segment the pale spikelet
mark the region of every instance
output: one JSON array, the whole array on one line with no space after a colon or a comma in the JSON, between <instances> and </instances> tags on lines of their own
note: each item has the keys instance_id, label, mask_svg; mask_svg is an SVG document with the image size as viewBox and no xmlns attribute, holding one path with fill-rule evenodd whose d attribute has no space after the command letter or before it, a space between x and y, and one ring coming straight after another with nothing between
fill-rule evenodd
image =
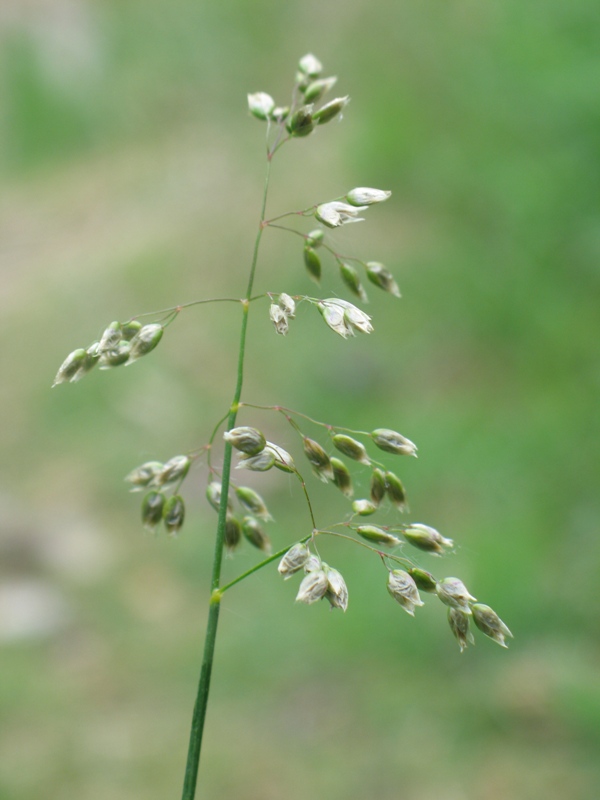
<instances>
[{"instance_id":1,"label":"pale spikelet","mask_svg":"<svg viewBox=\"0 0 600 800\"><path fill-rule=\"evenodd\" d=\"M505 637L513 638L513 634L492 608L483 604L476 603L471 605L473 619L477 627L487 636L495 641L503 647L507 648L508 646L505 641Z\"/></svg>"},{"instance_id":2,"label":"pale spikelet","mask_svg":"<svg viewBox=\"0 0 600 800\"><path fill-rule=\"evenodd\" d=\"M417 457L417 448L415 444L399 433L389 429L381 428L373 431L370 434L374 444L380 449L387 452L398 455L409 455Z\"/></svg>"},{"instance_id":3,"label":"pale spikelet","mask_svg":"<svg viewBox=\"0 0 600 800\"><path fill-rule=\"evenodd\" d=\"M348 592L346 584L341 574L336 570L327 566L326 573L328 584L325 596L329 602L332 608L338 608L345 612L348 606Z\"/></svg>"},{"instance_id":4,"label":"pale spikelet","mask_svg":"<svg viewBox=\"0 0 600 800\"><path fill-rule=\"evenodd\" d=\"M158 524L162 521L166 499L162 492L152 491L145 496L142 503L141 513L143 526L149 531L154 532Z\"/></svg>"},{"instance_id":5,"label":"pale spikelet","mask_svg":"<svg viewBox=\"0 0 600 800\"><path fill-rule=\"evenodd\" d=\"M364 539L375 544L381 544L394 547L400 545L401 541L391 533L373 525L365 525L363 526L358 526L355 530Z\"/></svg>"},{"instance_id":6,"label":"pale spikelet","mask_svg":"<svg viewBox=\"0 0 600 800\"><path fill-rule=\"evenodd\" d=\"M334 474L329 456L319 443L307 437L303 437L303 445L305 454L310 463L312 464L317 475L326 482L328 480L334 480Z\"/></svg>"},{"instance_id":7,"label":"pale spikelet","mask_svg":"<svg viewBox=\"0 0 600 800\"><path fill-rule=\"evenodd\" d=\"M332 437L332 441L335 447L346 456L366 465L370 465L370 460L365 449L364 445L355 439L345 434L336 434Z\"/></svg>"},{"instance_id":8,"label":"pale spikelet","mask_svg":"<svg viewBox=\"0 0 600 800\"><path fill-rule=\"evenodd\" d=\"M376 512L377 506L368 499L356 499L352 504L352 509L354 513L360 516L367 516L371 515Z\"/></svg>"},{"instance_id":9,"label":"pale spikelet","mask_svg":"<svg viewBox=\"0 0 600 800\"><path fill-rule=\"evenodd\" d=\"M313 121L320 125L325 124L340 114L351 99L347 94L346 96L336 98L330 101L313 113Z\"/></svg>"},{"instance_id":10,"label":"pale spikelet","mask_svg":"<svg viewBox=\"0 0 600 800\"><path fill-rule=\"evenodd\" d=\"M264 521L270 521L273 519L262 497L256 491L249 487L236 487L235 493L238 500L245 509L259 518Z\"/></svg>"},{"instance_id":11,"label":"pale spikelet","mask_svg":"<svg viewBox=\"0 0 600 800\"><path fill-rule=\"evenodd\" d=\"M250 516L245 516L242 521L241 525L243 535L252 545L268 555L271 553L271 543L269 538L256 519Z\"/></svg>"},{"instance_id":12,"label":"pale spikelet","mask_svg":"<svg viewBox=\"0 0 600 800\"><path fill-rule=\"evenodd\" d=\"M296 602L300 602L306 604L312 604L318 601L324 597L328 591L329 583L326 572L321 569L308 573L303 579L300 585L298 593L296 597Z\"/></svg>"},{"instance_id":13,"label":"pale spikelet","mask_svg":"<svg viewBox=\"0 0 600 800\"><path fill-rule=\"evenodd\" d=\"M364 187L353 188L346 196L346 200L352 205L357 206L365 206L386 201L391 195L391 191Z\"/></svg>"},{"instance_id":14,"label":"pale spikelet","mask_svg":"<svg viewBox=\"0 0 600 800\"><path fill-rule=\"evenodd\" d=\"M227 431L223 435L223 439L228 442L235 448L245 454L252 456L256 455L262 451L266 445L266 440L263 434L258 430L252 427L236 427Z\"/></svg>"},{"instance_id":15,"label":"pale spikelet","mask_svg":"<svg viewBox=\"0 0 600 800\"><path fill-rule=\"evenodd\" d=\"M144 488L153 485L157 485L157 476L161 473L164 468L164 463L156 461L149 461L137 467L133 470L125 477L125 481L129 482L132 486L131 492L140 491Z\"/></svg>"},{"instance_id":16,"label":"pale spikelet","mask_svg":"<svg viewBox=\"0 0 600 800\"><path fill-rule=\"evenodd\" d=\"M474 639L473 635L469 629L469 624L470 616L458 609L450 607L448 610L448 621L452 632L458 641L461 652L465 650L468 644L474 644Z\"/></svg>"},{"instance_id":17,"label":"pale spikelet","mask_svg":"<svg viewBox=\"0 0 600 800\"><path fill-rule=\"evenodd\" d=\"M424 605L419 595L416 584L412 577L405 570L393 570L389 572L387 587L390 595L413 617L415 607Z\"/></svg>"},{"instance_id":18,"label":"pale spikelet","mask_svg":"<svg viewBox=\"0 0 600 800\"><path fill-rule=\"evenodd\" d=\"M445 538L435 529L429 526L419 523L413 523L402 529L402 534L407 541L412 545L422 550L438 555L442 555L446 549L452 548L454 544L453 540Z\"/></svg>"},{"instance_id":19,"label":"pale spikelet","mask_svg":"<svg viewBox=\"0 0 600 800\"><path fill-rule=\"evenodd\" d=\"M286 579L287 579L303 568L311 556L309 549L305 543L297 543L292 546L282 558L278 566L278 572Z\"/></svg>"},{"instance_id":20,"label":"pale spikelet","mask_svg":"<svg viewBox=\"0 0 600 800\"><path fill-rule=\"evenodd\" d=\"M355 206L339 201L332 201L318 206L315 212L316 219L328 227L333 228L346 224L354 222L362 221L365 219L357 215L368 208L365 206Z\"/></svg>"},{"instance_id":21,"label":"pale spikelet","mask_svg":"<svg viewBox=\"0 0 600 800\"><path fill-rule=\"evenodd\" d=\"M368 279L375 285L398 298L402 296L397 284L391 272L378 262L367 262L365 265Z\"/></svg>"},{"instance_id":22,"label":"pale spikelet","mask_svg":"<svg viewBox=\"0 0 600 800\"><path fill-rule=\"evenodd\" d=\"M321 73L323 69L322 63L312 53L308 53L300 59L298 66L299 71L304 75L312 78L316 78Z\"/></svg>"},{"instance_id":23,"label":"pale spikelet","mask_svg":"<svg viewBox=\"0 0 600 800\"><path fill-rule=\"evenodd\" d=\"M183 525L185 516L185 508L183 498L179 494L171 497L165 502L163 510L163 519L167 532L171 536L175 536L179 531Z\"/></svg>"},{"instance_id":24,"label":"pale spikelet","mask_svg":"<svg viewBox=\"0 0 600 800\"><path fill-rule=\"evenodd\" d=\"M154 479L156 484L160 486L169 484L184 479L188 472L192 463L190 457L183 455L178 455L166 462Z\"/></svg>"},{"instance_id":25,"label":"pale spikelet","mask_svg":"<svg viewBox=\"0 0 600 800\"><path fill-rule=\"evenodd\" d=\"M462 611L466 614L472 614L470 604L476 601L476 598L471 595L464 584L460 579L453 577L448 577L443 579L436 584L436 592L439 598L444 604Z\"/></svg>"},{"instance_id":26,"label":"pale spikelet","mask_svg":"<svg viewBox=\"0 0 600 800\"><path fill-rule=\"evenodd\" d=\"M154 350L162 338L164 331L163 326L158 324L150 324L142 327L130 342L130 352L127 364L135 362L138 359Z\"/></svg>"},{"instance_id":27,"label":"pale spikelet","mask_svg":"<svg viewBox=\"0 0 600 800\"><path fill-rule=\"evenodd\" d=\"M288 316L279 304L271 304L269 308L269 316L274 325L276 332L280 335L287 335L289 328Z\"/></svg>"},{"instance_id":28,"label":"pale spikelet","mask_svg":"<svg viewBox=\"0 0 600 800\"><path fill-rule=\"evenodd\" d=\"M267 120L275 108L275 101L270 95L264 92L256 92L247 96L249 110L252 115L261 120Z\"/></svg>"},{"instance_id":29,"label":"pale spikelet","mask_svg":"<svg viewBox=\"0 0 600 800\"><path fill-rule=\"evenodd\" d=\"M66 382L72 381L81 369L85 359L86 351L82 348L78 348L69 354L59 368L52 384L53 387Z\"/></svg>"},{"instance_id":30,"label":"pale spikelet","mask_svg":"<svg viewBox=\"0 0 600 800\"><path fill-rule=\"evenodd\" d=\"M354 496L354 491L350 471L341 459L331 456L330 461L333 471L333 481L334 483L346 497L350 498Z\"/></svg>"}]
</instances>

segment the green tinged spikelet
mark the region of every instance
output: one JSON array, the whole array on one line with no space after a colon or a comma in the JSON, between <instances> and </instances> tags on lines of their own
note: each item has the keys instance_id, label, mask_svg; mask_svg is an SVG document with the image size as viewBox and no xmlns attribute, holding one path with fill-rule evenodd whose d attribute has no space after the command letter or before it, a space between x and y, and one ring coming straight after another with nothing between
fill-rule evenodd
<instances>
[{"instance_id":1,"label":"green tinged spikelet","mask_svg":"<svg viewBox=\"0 0 600 800\"><path fill-rule=\"evenodd\" d=\"M170 536L176 536L183 525L185 516L185 507L183 499L180 495L174 495L165 502L163 510L163 521L167 531Z\"/></svg>"},{"instance_id":2,"label":"green tinged spikelet","mask_svg":"<svg viewBox=\"0 0 600 800\"><path fill-rule=\"evenodd\" d=\"M162 521L166 498L161 492L151 491L143 498L141 513L143 526L149 531L154 532L157 526Z\"/></svg>"},{"instance_id":3,"label":"green tinged spikelet","mask_svg":"<svg viewBox=\"0 0 600 800\"><path fill-rule=\"evenodd\" d=\"M364 445L353 438L345 434L336 434L332 437L332 441L335 447L346 456L366 465L370 465L370 459L369 459Z\"/></svg>"},{"instance_id":4,"label":"green tinged spikelet","mask_svg":"<svg viewBox=\"0 0 600 800\"><path fill-rule=\"evenodd\" d=\"M305 265L310 278L318 284L320 281L322 272L321 261L318 255L314 249L308 245L304 247L303 254Z\"/></svg>"}]
</instances>

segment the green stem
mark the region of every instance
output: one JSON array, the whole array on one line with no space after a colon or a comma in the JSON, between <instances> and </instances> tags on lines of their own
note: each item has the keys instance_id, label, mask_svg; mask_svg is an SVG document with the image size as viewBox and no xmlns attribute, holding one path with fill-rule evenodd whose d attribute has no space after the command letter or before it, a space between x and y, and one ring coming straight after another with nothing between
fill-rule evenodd
<instances>
[{"instance_id":1,"label":"green stem","mask_svg":"<svg viewBox=\"0 0 600 800\"><path fill-rule=\"evenodd\" d=\"M232 445L227 442L224 449L221 496L214 551L210 601L207 626L205 637L203 659L192 720L182 796L182 800L193 800L195 796L198 771L214 655L220 607L221 594L219 590L230 478L232 455ZM271 157L268 156L259 227L255 242L246 293L242 305L242 320L238 355L237 380L228 418L227 429L235 428L243 384L246 338L249 307L254 282L260 242L265 225L265 215L270 173Z\"/></svg>"}]
</instances>

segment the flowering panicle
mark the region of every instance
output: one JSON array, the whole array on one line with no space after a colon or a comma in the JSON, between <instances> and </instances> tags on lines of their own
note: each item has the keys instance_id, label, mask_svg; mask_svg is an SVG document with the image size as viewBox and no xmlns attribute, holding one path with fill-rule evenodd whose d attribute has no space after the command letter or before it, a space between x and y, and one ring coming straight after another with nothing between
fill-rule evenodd
<instances>
[{"instance_id":1,"label":"flowering panicle","mask_svg":"<svg viewBox=\"0 0 600 800\"><path fill-rule=\"evenodd\" d=\"M132 492L142 492L141 521L144 528L154 533L160 528L173 538L182 530L187 512L181 491L194 462L205 460L207 476L206 501L218 515L208 623L183 793L187 799L196 795L196 778L221 599L226 591L278 558L278 572L286 581L298 573L297 604L314 605L325 599L325 607L347 611L349 592L342 573L323 561L317 549L317 538L327 535L339 543L351 541L362 554L376 558L384 572L388 594L412 618L427 596L446 610L448 624L461 652L474 642L475 628L504 648L512 633L491 607L477 601L458 577L436 577L409 557L416 547L424 558L447 555L455 544L432 526L419 522L399 523L396 515L409 512L404 481L386 465L392 456L417 456L416 444L395 430L381 427L368 432L334 426L281 406L258 406L242 401L249 313L255 302L264 304L276 333L285 337L296 314L296 300L316 307L327 327L344 339L375 332L371 316L347 299L270 291L255 295L255 280L261 236L271 227L294 234L302 243L303 279L326 284L331 263L341 291L362 304L369 302L365 285L372 285L398 299L402 295L393 273L379 261L364 261L337 250L336 239L344 238L337 229L366 219L368 210L390 199L391 190L364 186L353 187L328 200L313 196L307 208L266 217L269 176L268 172L245 296L197 300L146 316L159 318L144 325L138 318L110 322L88 346L71 351L59 367L53 385L78 382L93 369L106 370L133 363L157 348L167 327L184 309L210 302L231 302L243 310L234 395L205 445L162 461L148 460L133 469L125 478ZM351 98L343 94L328 100L338 78L326 75L318 58L310 52L299 59L290 104L281 106L268 92L258 91L247 94L248 114L266 124L266 157L269 164L282 145L305 139L333 119L340 119ZM258 482L267 470L290 489L301 486L308 524L299 541L272 554L272 544L265 528L274 520L261 493L232 479L231 464L234 449L236 460L234 476L242 475ZM292 454L254 427L235 424L241 407L280 412L303 441L298 470ZM336 487L346 499L346 512L327 529L316 527L320 508L312 502L303 473L307 460L316 479ZM230 581L222 580L222 547L230 557L247 541L258 562ZM306 423L327 431L324 444L301 430ZM279 222L285 218L316 226L307 232Z\"/></svg>"},{"instance_id":2,"label":"flowering panicle","mask_svg":"<svg viewBox=\"0 0 600 800\"><path fill-rule=\"evenodd\" d=\"M437 577L409 557L417 549L423 558L446 556L455 544L432 526L420 522L400 523L396 517L409 511L403 479L387 467L392 456L417 456L417 445L394 429L379 427L369 432L337 427L280 406L256 406L242 401L249 313L255 302L263 303L277 335L286 336L296 316L296 301L315 306L326 326L344 340L374 332L372 316L353 303L339 297L312 297L277 291L253 293L261 237L274 228L293 234L301 245L304 270L298 279L327 284L331 267L340 292L361 305L368 302L366 287L373 286L398 299L402 295L393 273L379 261L359 259L338 250L336 240L346 238L337 229L366 219L374 207L390 199L391 190L366 186L344 189L335 197L312 196L309 207L266 218L268 175L245 296L214 299L233 302L243 312L234 395L223 418L214 427L208 444L162 461L148 460L133 469L125 478L132 492L142 492L141 523L151 533L161 529L170 537L177 536L184 526L186 510L181 491L194 462L205 460L207 474L206 501L218 515L216 542L230 557L247 542L258 562L227 583L221 578L221 552L215 552L209 618L195 719L204 719L220 603L223 593L261 568L279 558L278 572L286 581L298 573L297 603L310 606L324 599L326 608L348 610L348 588L341 573L323 561L317 549L317 538L327 535L339 543L351 541L366 556L376 558L383 570L389 595L412 618L427 596L445 610L450 629L462 653L473 642L475 629L505 648L512 633L491 607L477 601L458 577ZM247 95L249 115L265 123L266 154L269 164L282 145L306 139L331 120L340 119L350 100L348 94L330 98L338 77L326 75L318 58L309 52L299 60L289 106L280 103L270 94L260 90ZM200 300L155 313L153 321L144 324L137 318L109 323L88 346L75 349L61 363L52 385L77 382L95 368L106 370L130 364L151 353L162 340L165 329L184 309L213 301ZM297 542L270 555L273 547L266 529L273 519L262 493L233 479L231 474L259 482L267 470L290 489L301 486L308 525ZM292 453L272 441L257 427L235 424L241 407L280 411L302 441L298 470ZM342 517L323 530L316 525L321 508L312 501L303 473L307 461L315 478L338 489L346 500ZM185 797L192 797L202 729L194 728L186 770ZM306 423L327 431L324 443L300 429ZM284 219L307 225L308 231L280 223ZM235 473L230 470L233 449L235 453Z\"/></svg>"}]
</instances>

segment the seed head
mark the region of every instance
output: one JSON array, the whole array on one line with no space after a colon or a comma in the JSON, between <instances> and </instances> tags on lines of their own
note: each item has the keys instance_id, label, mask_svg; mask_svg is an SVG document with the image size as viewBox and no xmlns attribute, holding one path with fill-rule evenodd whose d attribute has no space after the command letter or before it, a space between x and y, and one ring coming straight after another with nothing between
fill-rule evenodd
<instances>
[{"instance_id":1,"label":"seed head","mask_svg":"<svg viewBox=\"0 0 600 800\"><path fill-rule=\"evenodd\" d=\"M331 457L330 461L333 471L333 482L342 492L346 497L351 498L354 493L350 472L344 462L335 457Z\"/></svg>"},{"instance_id":2,"label":"seed head","mask_svg":"<svg viewBox=\"0 0 600 800\"><path fill-rule=\"evenodd\" d=\"M370 525L366 525L362 526L358 526L355 530L361 537L376 544L381 544L394 547L400 545L401 541L394 535L376 526Z\"/></svg>"},{"instance_id":3,"label":"seed head","mask_svg":"<svg viewBox=\"0 0 600 800\"><path fill-rule=\"evenodd\" d=\"M324 238L324 231L321 229L315 229L307 234L306 239L306 244L311 247L315 248L319 247L322 243Z\"/></svg>"},{"instance_id":4,"label":"seed head","mask_svg":"<svg viewBox=\"0 0 600 800\"><path fill-rule=\"evenodd\" d=\"M394 599L413 617L415 607L424 605L419 595L416 584L411 575L402 570L393 570L389 572L387 586L389 592Z\"/></svg>"},{"instance_id":5,"label":"seed head","mask_svg":"<svg viewBox=\"0 0 600 800\"><path fill-rule=\"evenodd\" d=\"M136 320L129 320L131 321L122 324L121 329L121 334L123 339L130 341L136 335L137 335L142 328L142 323Z\"/></svg>"},{"instance_id":6,"label":"seed head","mask_svg":"<svg viewBox=\"0 0 600 800\"><path fill-rule=\"evenodd\" d=\"M248 104L250 113L260 120L268 120L275 108L275 102L269 94L262 92L257 92L252 94L248 94Z\"/></svg>"},{"instance_id":7,"label":"seed head","mask_svg":"<svg viewBox=\"0 0 600 800\"><path fill-rule=\"evenodd\" d=\"M269 538L261 527L256 519L250 516L245 516L242 521L242 532L245 538L255 547L267 554L271 554L271 544Z\"/></svg>"},{"instance_id":8,"label":"seed head","mask_svg":"<svg viewBox=\"0 0 600 800\"><path fill-rule=\"evenodd\" d=\"M471 595L464 584L460 579L453 577L447 577L436 583L436 592L440 600L445 604L449 606L460 610L469 615L471 614L471 609L470 604L476 601L476 598Z\"/></svg>"},{"instance_id":9,"label":"seed head","mask_svg":"<svg viewBox=\"0 0 600 800\"><path fill-rule=\"evenodd\" d=\"M286 127L291 136L296 137L304 137L310 134L314 128L315 123L313 119L313 104L308 104L298 109L288 121Z\"/></svg>"},{"instance_id":10,"label":"seed head","mask_svg":"<svg viewBox=\"0 0 600 800\"><path fill-rule=\"evenodd\" d=\"M192 463L190 457L183 455L179 455L172 458L165 464L160 472L155 479L156 485L164 485L181 480L186 476Z\"/></svg>"},{"instance_id":11,"label":"seed head","mask_svg":"<svg viewBox=\"0 0 600 800\"><path fill-rule=\"evenodd\" d=\"M315 555L311 553L308 558L303 567L303 570L305 574L321 569L324 567L323 563L320 558Z\"/></svg>"},{"instance_id":12,"label":"seed head","mask_svg":"<svg viewBox=\"0 0 600 800\"><path fill-rule=\"evenodd\" d=\"M271 304L269 310L269 316L274 325L276 332L281 335L286 335L289 329L288 316L279 304Z\"/></svg>"},{"instance_id":13,"label":"seed head","mask_svg":"<svg viewBox=\"0 0 600 800\"><path fill-rule=\"evenodd\" d=\"M419 590L431 593L435 593L437 582L432 574L418 567L412 567L407 570L415 582Z\"/></svg>"},{"instance_id":14,"label":"seed head","mask_svg":"<svg viewBox=\"0 0 600 800\"><path fill-rule=\"evenodd\" d=\"M297 543L292 546L282 558L278 566L278 571L286 580L305 566L311 554L305 543Z\"/></svg>"},{"instance_id":15,"label":"seed head","mask_svg":"<svg viewBox=\"0 0 600 800\"><path fill-rule=\"evenodd\" d=\"M402 530L402 534L407 541L414 546L422 550L441 556L444 552L444 548L451 548L454 544L453 540L444 538L437 530L429 526L419 523L414 523L409 525Z\"/></svg>"},{"instance_id":16,"label":"seed head","mask_svg":"<svg viewBox=\"0 0 600 800\"><path fill-rule=\"evenodd\" d=\"M318 476L326 482L334 479L333 469L328 455L318 442L305 436L303 440L304 451L307 458L314 468Z\"/></svg>"},{"instance_id":17,"label":"seed head","mask_svg":"<svg viewBox=\"0 0 600 800\"><path fill-rule=\"evenodd\" d=\"M123 340L112 349L103 351L100 356L98 361L100 370L104 370L116 367L125 364L130 360L131 352L131 343L127 341Z\"/></svg>"},{"instance_id":18,"label":"seed head","mask_svg":"<svg viewBox=\"0 0 600 800\"><path fill-rule=\"evenodd\" d=\"M365 333L370 333L374 330L371 324L371 317L351 303L347 301L337 298L332 298L322 301L326 303L334 303L340 306L344 309L344 317L347 324L354 330Z\"/></svg>"},{"instance_id":19,"label":"seed head","mask_svg":"<svg viewBox=\"0 0 600 800\"><path fill-rule=\"evenodd\" d=\"M400 512L408 511L406 495L404 487L400 479L392 472L385 472L386 492L390 500Z\"/></svg>"},{"instance_id":20,"label":"seed head","mask_svg":"<svg viewBox=\"0 0 600 800\"><path fill-rule=\"evenodd\" d=\"M377 262L368 262L366 265L367 277L373 284L399 298L401 295L398 285L394 279L393 275L381 264Z\"/></svg>"},{"instance_id":21,"label":"seed head","mask_svg":"<svg viewBox=\"0 0 600 800\"><path fill-rule=\"evenodd\" d=\"M144 488L152 485L156 485L156 479L163 469L165 465L161 462L155 461L150 461L143 464L131 471L125 478L126 481L132 484L131 492L140 491Z\"/></svg>"},{"instance_id":22,"label":"seed head","mask_svg":"<svg viewBox=\"0 0 600 800\"><path fill-rule=\"evenodd\" d=\"M220 506L222 491L222 486L220 482L214 481L207 486L206 495L208 502L218 513ZM230 512L233 507L228 497L227 507Z\"/></svg>"},{"instance_id":23,"label":"seed head","mask_svg":"<svg viewBox=\"0 0 600 800\"><path fill-rule=\"evenodd\" d=\"M318 206L315 212L315 217L322 223L328 227L333 228L346 224L354 222L363 221L364 218L357 217L360 212L366 210L367 206L356 207L340 201L332 201Z\"/></svg>"},{"instance_id":24,"label":"seed head","mask_svg":"<svg viewBox=\"0 0 600 800\"><path fill-rule=\"evenodd\" d=\"M231 514L227 514L226 518L224 536L224 545L227 551L231 553L239 546L242 536L242 524L238 518Z\"/></svg>"},{"instance_id":25,"label":"seed head","mask_svg":"<svg viewBox=\"0 0 600 800\"><path fill-rule=\"evenodd\" d=\"M458 641L462 653L469 643L474 645L474 639L473 635L469 629L469 615L458 609L450 607L448 610L448 621L452 632Z\"/></svg>"},{"instance_id":26,"label":"seed head","mask_svg":"<svg viewBox=\"0 0 600 800\"><path fill-rule=\"evenodd\" d=\"M385 474L380 468L375 468L373 471L370 484L370 494L372 502L375 506L379 506L385 495L386 491L386 485Z\"/></svg>"},{"instance_id":27,"label":"seed head","mask_svg":"<svg viewBox=\"0 0 600 800\"><path fill-rule=\"evenodd\" d=\"M262 472L271 469L275 464L275 455L271 449L266 448L256 455L252 456L242 453L239 456L239 461L235 469L249 469L247 470Z\"/></svg>"},{"instance_id":28,"label":"seed head","mask_svg":"<svg viewBox=\"0 0 600 800\"><path fill-rule=\"evenodd\" d=\"M100 357L99 342L97 341L91 344L86 350L86 356L80 370L71 380L71 382L77 382L99 362Z\"/></svg>"},{"instance_id":29,"label":"seed head","mask_svg":"<svg viewBox=\"0 0 600 800\"><path fill-rule=\"evenodd\" d=\"M236 497L244 508L264 521L270 521L273 519L269 512L263 499L258 493L249 487L238 487L235 489Z\"/></svg>"},{"instance_id":30,"label":"seed head","mask_svg":"<svg viewBox=\"0 0 600 800\"><path fill-rule=\"evenodd\" d=\"M293 319L295 316L296 305L295 302L291 296L285 293L281 293L279 296L278 301L279 306L287 316L289 319Z\"/></svg>"},{"instance_id":31,"label":"seed head","mask_svg":"<svg viewBox=\"0 0 600 800\"><path fill-rule=\"evenodd\" d=\"M67 382L74 382L82 368L86 358L86 349L80 348L70 353L61 365L55 377L52 387Z\"/></svg>"},{"instance_id":32,"label":"seed head","mask_svg":"<svg viewBox=\"0 0 600 800\"><path fill-rule=\"evenodd\" d=\"M286 450L268 441L266 444L265 450L273 454L274 460L274 466L282 471L290 473L295 472L295 466L291 455Z\"/></svg>"},{"instance_id":33,"label":"seed head","mask_svg":"<svg viewBox=\"0 0 600 800\"><path fill-rule=\"evenodd\" d=\"M352 304L346 301L336 298L328 298L328 299L318 302L317 306L322 315L324 320L329 327L344 338L354 335L355 331L369 333L373 331L369 316Z\"/></svg>"},{"instance_id":34,"label":"seed head","mask_svg":"<svg viewBox=\"0 0 600 800\"><path fill-rule=\"evenodd\" d=\"M389 429L375 429L370 435L375 445L380 449L390 453L401 455L411 455L416 457L417 453L417 448L415 444L397 432Z\"/></svg>"},{"instance_id":35,"label":"seed head","mask_svg":"<svg viewBox=\"0 0 600 800\"><path fill-rule=\"evenodd\" d=\"M367 302L368 298L365 290L360 281L358 272L354 267L349 264L340 261L339 264L340 274L343 281L349 290L363 302Z\"/></svg>"},{"instance_id":36,"label":"seed head","mask_svg":"<svg viewBox=\"0 0 600 800\"><path fill-rule=\"evenodd\" d=\"M336 570L325 565L326 567L325 571L328 582L327 590L325 596L329 602L332 608L338 608L345 612L348 605L348 592L346 584L341 574Z\"/></svg>"},{"instance_id":37,"label":"seed head","mask_svg":"<svg viewBox=\"0 0 600 800\"><path fill-rule=\"evenodd\" d=\"M150 324L142 327L131 341L131 350L128 364L132 363L141 357L149 353L156 348L162 337L164 332L163 326L159 324Z\"/></svg>"},{"instance_id":38,"label":"seed head","mask_svg":"<svg viewBox=\"0 0 600 800\"><path fill-rule=\"evenodd\" d=\"M298 69L303 75L311 78L315 78L322 72L323 68L321 63L314 55L309 53L302 57L299 62Z\"/></svg>"},{"instance_id":39,"label":"seed head","mask_svg":"<svg viewBox=\"0 0 600 800\"><path fill-rule=\"evenodd\" d=\"M325 124L341 113L350 100L350 96L343 96L332 100L313 113L313 120L318 124Z\"/></svg>"},{"instance_id":40,"label":"seed head","mask_svg":"<svg viewBox=\"0 0 600 800\"><path fill-rule=\"evenodd\" d=\"M117 321L113 321L105 330L103 333L99 343L99 350L102 354L107 351L112 350L122 341L122 328L121 323Z\"/></svg>"},{"instance_id":41,"label":"seed head","mask_svg":"<svg viewBox=\"0 0 600 800\"><path fill-rule=\"evenodd\" d=\"M312 604L323 598L327 593L329 587L329 583L327 575L325 571L321 569L309 573L304 577L300 585L298 593L296 597L296 602L301 602L307 604Z\"/></svg>"},{"instance_id":42,"label":"seed head","mask_svg":"<svg viewBox=\"0 0 600 800\"><path fill-rule=\"evenodd\" d=\"M366 465L370 465L370 460L363 444L351 437L345 434L335 434L332 438L332 442L339 451L350 458Z\"/></svg>"},{"instance_id":43,"label":"seed head","mask_svg":"<svg viewBox=\"0 0 600 800\"><path fill-rule=\"evenodd\" d=\"M352 189L346 196L346 200L352 205L357 206L364 206L382 202L388 199L391 195L391 191L362 187Z\"/></svg>"},{"instance_id":44,"label":"seed head","mask_svg":"<svg viewBox=\"0 0 600 800\"><path fill-rule=\"evenodd\" d=\"M304 91L304 99L306 103L314 102L318 102L325 94L331 90L337 81L337 77L330 77L328 78L318 79L310 83L309 84Z\"/></svg>"},{"instance_id":45,"label":"seed head","mask_svg":"<svg viewBox=\"0 0 600 800\"><path fill-rule=\"evenodd\" d=\"M345 310L338 304L327 302L319 302L317 306L326 324L335 332L344 338L354 335L353 329L348 325L345 316Z\"/></svg>"},{"instance_id":46,"label":"seed head","mask_svg":"<svg viewBox=\"0 0 600 800\"><path fill-rule=\"evenodd\" d=\"M290 106L283 106L281 107L277 107L271 112L270 118L276 122L280 123L284 121L288 116L290 112Z\"/></svg>"},{"instance_id":47,"label":"seed head","mask_svg":"<svg viewBox=\"0 0 600 800\"><path fill-rule=\"evenodd\" d=\"M185 509L184 502L181 496L176 495L169 498L165 503L163 509L163 519L167 532L171 536L175 536L179 531L183 525L185 514Z\"/></svg>"},{"instance_id":48,"label":"seed head","mask_svg":"<svg viewBox=\"0 0 600 800\"><path fill-rule=\"evenodd\" d=\"M304 247L303 254L305 265L308 273L310 277L314 282L319 283L320 281L322 268L321 267L321 261L315 250L308 245Z\"/></svg>"},{"instance_id":49,"label":"seed head","mask_svg":"<svg viewBox=\"0 0 600 800\"><path fill-rule=\"evenodd\" d=\"M473 619L477 627L487 636L495 641L503 647L508 647L505 641L506 636L513 638L513 634L492 608L483 604L476 603L471 606Z\"/></svg>"},{"instance_id":50,"label":"seed head","mask_svg":"<svg viewBox=\"0 0 600 800\"><path fill-rule=\"evenodd\" d=\"M225 441L231 443L233 447L245 454L250 456L254 456L263 451L267 443L264 435L256 429L251 427L237 427L223 433L223 437Z\"/></svg>"},{"instance_id":51,"label":"seed head","mask_svg":"<svg viewBox=\"0 0 600 800\"><path fill-rule=\"evenodd\" d=\"M80 351L78 350L71 354L61 367L52 386L64 382L67 380L72 383L78 382L86 374L97 364L100 358L99 342L93 342L84 352L84 356L82 360L78 361ZM64 370L62 379L59 377L64 366L70 359L72 359L72 363L68 368ZM76 369L77 363L80 366ZM66 377L69 373L71 377Z\"/></svg>"},{"instance_id":52,"label":"seed head","mask_svg":"<svg viewBox=\"0 0 600 800\"><path fill-rule=\"evenodd\" d=\"M356 499L352 504L352 509L354 513L360 516L368 516L372 514L377 510L377 506L373 504L370 500L364 499Z\"/></svg>"},{"instance_id":53,"label":"seed head","mask_svg":"<svg viewBox=\"0 0 600 800\"><path fill-rule=\"evenodd\" d=\"M163 517L163 512L166 500L165 496L161 492L152 491L143 498L141 514L144 527L149 531L154 532L157 526L161 521Z\"/></svg>"}]
</instances>

